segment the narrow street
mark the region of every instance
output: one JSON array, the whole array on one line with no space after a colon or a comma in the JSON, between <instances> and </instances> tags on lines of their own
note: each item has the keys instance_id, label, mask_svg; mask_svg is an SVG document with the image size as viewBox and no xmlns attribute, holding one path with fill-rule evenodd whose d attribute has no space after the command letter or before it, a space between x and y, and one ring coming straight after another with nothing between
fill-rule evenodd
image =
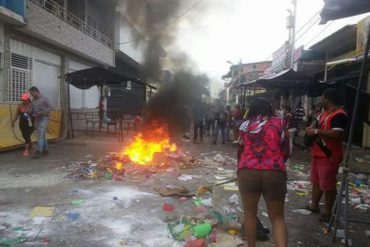
<instances>
[{"instance_id":1,"label":"narrow street","mask_svg":"<svg viewBox=\"0 0 370 247\"><path fill-rule=\"evenodd\" d=\"M212 207L203 207L201 212L197 211L191 198L186 199L177 197L161 197L154 189L169 186L184 186L190 191L196 191L198 187L216 183L215 175L217 171L234 170L233 160L235 149L231 144L213 146L209 144L209 138L202 145L183 141L178 145L181 151L190 151L192 157L203 161L191 169L169 169L151 174L138 174L133 177L124 176L122 181L102 179L77 179L66 178L70 170L69 165L77 161L94 160L121 149L123 144L111 137L96 137L92 138L82 137L68 141L51 144L50 155L40 160L31 160L27 158L20 158L20 151L16 150L2 154L0 170L0 236L22 241L17 246L84 246L88 247L123 246L150 246L157 247L183 246L184 242L176 242L169 232L166 220L168 216L162 208L165 203L173 205L175 209L170 215L173 220L182 216L204 217L213 210ZM286 206L286 216L289 232L289 246L336 246L331 241L331 236L325 236L322 231L322 227L317 220L318 216L303 216L292 211L305 206L309 200L308 195L289 190ZM309 153L298 151L290 162L289 181L308 180L307 172L309 160ZM228 233L219 223L216 228L218 242L210 246L235 246L241 243L239 238ZM369 246L364 231L360 224L350 230L355 246ZM31 215L31 211L36 207L53 207L53 212L46 217ZM271 229L263 201L260 205L260 218L267 227ZM239 192L222 190L223 206L232 207L227 198ZM180 181L178 177L186 174L192 177L187 181ZM258 246L275 246L270 242L258 242ZM213 158L220 154L227 160L220 159L217 163ZM200 195L202 199L211 198L212 194Z\"/></svg>"}]
</instances>

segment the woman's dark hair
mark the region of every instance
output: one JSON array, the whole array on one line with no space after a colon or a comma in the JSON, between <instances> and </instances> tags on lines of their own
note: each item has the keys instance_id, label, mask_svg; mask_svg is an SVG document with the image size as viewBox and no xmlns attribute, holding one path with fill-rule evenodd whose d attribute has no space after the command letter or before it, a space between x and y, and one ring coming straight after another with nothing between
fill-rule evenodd
<instances>
[{"instance_id":1,"label":"woman's dark hair","mask_svg":"<svg viewBox=\"0 0 370 247\"><path fill-rule=\"evenodd\" d=\"M247 119L251 119L260 115L262 116L266 116L271 117L273 114L272 107L270 103L267 100L259 98L255 98L257 99L253 100L250 106L249 111L247 117Z\"/></svg>"}]
</instances>

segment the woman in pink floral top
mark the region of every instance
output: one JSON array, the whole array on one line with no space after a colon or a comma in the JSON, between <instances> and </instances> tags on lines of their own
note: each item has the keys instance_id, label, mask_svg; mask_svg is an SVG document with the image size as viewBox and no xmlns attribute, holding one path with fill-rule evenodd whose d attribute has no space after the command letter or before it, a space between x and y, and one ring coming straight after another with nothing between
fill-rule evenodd
<instances>
[{"instance_id":1,"label":"woman in pink floral top","mask_svg":"<svg viewBox=\"0 0 370 247\"><path fill-rule=\"evenodd\" d=\"M252 102L250 107L247 119L240 127L240 143L242 147L238 161L238 178L239 188L244 208L244 221L246 225L246 234L249 247L254 247L256 239L256 218L258 211L258 205L261 194L262 194L266 203L269 215L273 228L275 242L277 247L287 247L287 230L284 218L284 204L286 192L286 182L287 178L285 165L286 153L289 153L289 147L284 129L284 121L280 118L273 116L271 105L266 101L261 99L257 99Z\"/></svg>"}]
</instances>

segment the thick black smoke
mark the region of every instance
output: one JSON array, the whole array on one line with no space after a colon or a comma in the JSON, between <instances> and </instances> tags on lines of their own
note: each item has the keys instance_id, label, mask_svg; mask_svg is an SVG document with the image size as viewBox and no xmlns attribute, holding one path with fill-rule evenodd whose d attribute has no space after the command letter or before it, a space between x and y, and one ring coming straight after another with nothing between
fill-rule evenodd
<instances>
[{"instance_id":1,"label":"thick black smoke","mask_svg":"<svg viewBox=\"0 0 370 247\"><path fill-rule=\"evenodd\" d=\"M199 107L202 102L202 95L209 95L209 92L206 87L208 83L208 78L204 75L195 75L190 72L181 71L176 73L172 81L164 85L156 95L150 100L146 110L146 114L147 124L157 120L161 120L168 124L172 135L173 136L179 133L183 133L188 130L192 107Z\"/></svg>"}]
</instances>

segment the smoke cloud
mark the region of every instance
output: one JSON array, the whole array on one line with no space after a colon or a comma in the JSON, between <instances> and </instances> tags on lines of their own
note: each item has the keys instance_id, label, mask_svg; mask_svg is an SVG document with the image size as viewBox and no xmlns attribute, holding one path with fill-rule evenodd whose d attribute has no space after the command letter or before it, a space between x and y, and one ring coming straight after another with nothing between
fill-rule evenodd
<instances>
[{"instance_id":1,"label":"smoke cloud","mask_svg":"<svg viewBox=\"0 0 370 247\"><path fill-rule=\"evenodd\" d=\"M171 0L126 0L121 2L123 11L130 21L134 23L140 30L146 38L136 40L137 45L146 43L144 66L148 76L152 78L162 80L163 78L162 58L166 56L167 67L171 67L172 73L172 78L167 82L162 85L160 89L149 102L145 110L146 114L146 122L150 124L159 120L167 123L172 134L187 131L190 122L191 108L196 104L200 104L202 95L210 95L207 89L209 85L209 80L206 75L194 72L194 64L185 52L175 49L177 21L180 14L192 4L191 1ZM201 13L199 5L192 13L192 18L201 18ZM171 51L176 51L175 53L167 54L164 48L172 47Z\"/></svg>"}]
</instances>

